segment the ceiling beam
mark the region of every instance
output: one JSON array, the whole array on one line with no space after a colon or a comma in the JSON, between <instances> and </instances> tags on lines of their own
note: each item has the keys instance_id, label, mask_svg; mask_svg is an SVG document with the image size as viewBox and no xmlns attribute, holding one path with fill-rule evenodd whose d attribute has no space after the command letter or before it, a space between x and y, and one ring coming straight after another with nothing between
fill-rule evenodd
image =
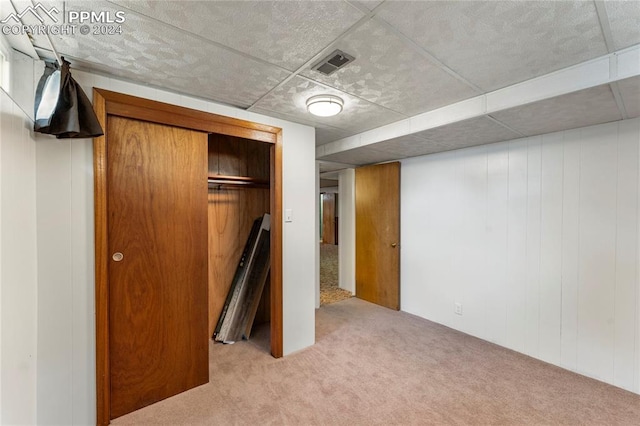
<instances>
[{"instance_id":1,"label":"ceiling beam","mask_svg":"<svg viewBox=\"0 0 640 426\"><path fill-rule=\"evenodd\" d=\"M525 137L526 135L510 126L497 119L490 115L487 115L486 118L504 128L522 137Z\"/></svg>"},{"instance_id":2,"label":"ceiling beam","mask_svg":"<svg viewBox=\"0 0 640 426\"><path fill-rule=\"evenodd\" d=\"M477 117L484 116L500 111L606 84L611 84L626 78L640 76L640 44L538 77L424 113L320 146L316 150L316 159L347 150L362 147L394 138L400 137Z\"/></svg>"},{"instance_id":3,"label":"ceiling beam","mask_svg":"<svg viewBox=\"0 0 640 426\"><path fill-rule=\"evenodd\" d=\"M322 166L327 166L327 168L331 168L333 170L343 169L347 168L351 168L356 167L352 164L343 163L339 162L335 162L326 160L317 160L317 164L318 163Z\"/></svg>"}]
</instances>

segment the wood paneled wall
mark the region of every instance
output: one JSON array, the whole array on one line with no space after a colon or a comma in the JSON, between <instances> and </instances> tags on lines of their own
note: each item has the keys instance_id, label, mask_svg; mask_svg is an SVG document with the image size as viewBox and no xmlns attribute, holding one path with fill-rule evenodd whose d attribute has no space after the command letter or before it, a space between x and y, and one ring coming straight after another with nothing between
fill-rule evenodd
<instances>
[{"instance_id":1,"label":"wood paneled wall","mask_svg":"<svg viewBox=\"0 0 640 426\"><path fill-rule=\"evenodd\" d=\"M209 236L209 336L213 333L223 307L243 250L254 220L270 211L270 188L258 188L223 186L219 189L210 189L208 194ZM228 136L212 134L209 140L209 175L218 175L251 177L260 180L269 180L269 144ZM258 320L269 317L269 303L261 303L257 316ZM267 284L264 294L268 295L269 286Z\"/></svg>"},{"instance_id":2,"label":"wood paneled wall","mask_svg":"<svg viewBox=\"0 0 640 426\"><path fill-rule=\"evenodd\" d=\"M639 272L640 212L638 205L640 186L640 120L634 119L410 159L402 161L402 305L404 310L540 359L635 392L640 393L640 348L640 309ZM454 302L463 304L463 315L454 314Z\"/></svg>"},{"instance_id":3,"label":"wood paneled wall","mask_svg":"<svg viewBox=\"0 0 640 426\"><path fill-rule=\"evenodd\" d=\"M52 152L51 145L66 149L65 154L84 155L81 143L72 144L67 141L37 143L31 129L32 121L4 91L0 90L0 225L0 265L2 270L1 295L4 299L0 315L3 331L0 335L0 345L2 349L2 386L5 390L0 395L0 421L4 424L36 424L38 407L47 405L37 397L44 390L55 391L60 390L52 384L65 383L66 375L52 379L46 374L36 375L44 365L51 371L58 371L53 357L41 356L41 347L47 347L58 331L78 320L78 329L85 332L85 325L74 311L59 311L57 303L43 303L45 297L63 303L77 295L76 276L65 276L64 285L54 286L52 282L63 275L63 267L51 267L51 274L37 275L45 266L57 265L57 253L72 253L82 262L84 253L78 253L72 245L63 245L52 237L45 246L42 239L70 233L83 223L73 222L74 216L56 216L56 226L39 226L49 224L51 219L46 209L37 209L36 198L76 206L71 198L61 198L57 192L49 189L63 178L67 183L77 176L72 174L47 180L62 161L62 157L42 155ZM38 250L49 250L55 257L38 262ZM36 174L36 156L42 164Z\"/></svg>"},{"instance_id":4,"label":"wood paneled wall","mask_svg":"<svg viewBox=\"0 0 640 426\"><path fill-rule=\"evenodd\" d=\"M212 134L209 138L209 171L210 175L234 176L249 177L259 180L269 181L269 154L270 144L231 136Z\"/></svg>"}]
</instances>

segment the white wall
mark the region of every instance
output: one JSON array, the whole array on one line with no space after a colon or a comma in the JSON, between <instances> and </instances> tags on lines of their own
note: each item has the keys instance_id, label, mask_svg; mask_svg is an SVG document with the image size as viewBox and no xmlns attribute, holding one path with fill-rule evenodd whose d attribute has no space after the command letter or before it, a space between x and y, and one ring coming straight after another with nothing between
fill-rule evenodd
<instances>
[{"instance_id":1,"label":"white wall","mask_svg":"<svg viewBox=\"0 0 640 426\"><path fill-rule=\"evenodd\" d=\"M38 289L38 424L82 424L95 423L95 332L93 236L93 177L91 140L58 140L52 137L40 136L37 143L37 173L39 282Z\"/></svg>"},{"instance_id":2,"label":"white wall","mask_svg":"<svg viewBox=\"0 0 640 426\"><path fill-rule=\"evenodd\" d=\"M317 200L315 187L316 183L315 172L315 129L250 113L249 120L270 124L283 128L283 209L292 209L292 223L284 223L283 248L283 338L284 354L287 355L311 345L315 342L315 267L319 249L318 240L316 236L316 210Z\"/></svg>"},{"instance_id":3,"label":"white wall","mask_svg":"<svg viewBox=\"0 0 640 426\"><path fill-rule=\"evenodd\" d=\"M316 246L318 246L320 241L320 223L321 219L320 214L320 208L321 204L320 197L320 164L316 160L315 167L315 238ZM315 256L315 307L317 310L320 306L320 250L318 249Z\"/></svg>"},{"instance_id":4,"label":"white wall","mask_svg":"<svg viewBox=\"0 0 640 426\"><path fill-rule=\"evenodd\" d=\"M44 136L37 141L37 154L38 295L38 397L37 420L39 424L95 424L95 338L93 198L93 156L91 140L57 140ZM283 131L283 208L294 209L293 222L283 224L283 337L284 353L288 354L313 344L315 339L314 290L314 265L317 246L314 236L315 216L314 184L315 136L313 128L267 117L234 108L97 75L72 70L73 75L91 98L93 86L214 113L281 127ZM35 313L25 312L24 315L35 321Z\"/></svg>"},{"instance_id":5,"label":"white wall","mask_svg":"<svg viewBox=\"0 0 640 426\"><path fill-rule=\"evenodd\" d=\"M34 137L31 131L32 123L29 117L5 91L0 89L0 372L0 424L35 424L36 412L37 288L36 215L36 184L35 161L36 149Z\"/></svg>"},{"instance_id":6,"label":"white wall","mask_svg":"<svg viewBox=\"0 0 640 426\"><path fill-rule=\"evenodd\" d=\"M540 359L640 394L640 259L638 247L640 239L639 183L640 119L634 119L410 159L402 161L401 198L402 240L401 272L402 276L402 309L409 312ZM454 302L463 304L463 316L454 315Z\"/></svg>"},{"instance_id":7,"label":"white wall","mask_svg":"<svg viewBox=\"0 0 640 426\"><path fill-rule=\"evenodd\" d=\"M339 243L338 247L339 265L339 287L351 292L355 295L355 169L346 169L339 172L338 185L339 189L338 198L338 207L339 211L338 226L338 239Z\"/></svg>"}]
</instances>

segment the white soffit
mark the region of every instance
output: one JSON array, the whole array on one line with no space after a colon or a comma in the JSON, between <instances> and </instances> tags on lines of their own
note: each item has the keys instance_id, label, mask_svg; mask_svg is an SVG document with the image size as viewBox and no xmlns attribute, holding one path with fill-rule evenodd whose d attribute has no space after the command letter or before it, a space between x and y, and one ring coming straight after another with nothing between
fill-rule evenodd
<instances>
[{"instance_id":1,"label":"white soffit","mask_svg":"<svg viewBox=\"0 0 640 426\"><path fill-rule=\"evenodd\" d=\"M329 161L324 161L320 160L322 161L317 161L321 173L328 172L330 172L342 170L347 168L351 168L354 166L351 164L342 163Z\"/></svg>"},{"instance_id":2,"label":"white soffit","mask_svg":"<svg viewBox=\"0 0 640 426\"><path fill-rule=\"evenodd\" d=\"M485 2L463 1L445 1L419 2L388 2L381 7L378 16L388 22L456 72L486 91L493 90L532 78L606 54L607 50L593 2L543 1L489 1Z\"/></svg>"},{"instance_id":3,"label":"white soffit","mask_svg":"<svg viewBox=\"0 0 640 426\"><path fill-rule=\"evenodd\" d=\"M372 19L340 41L340 49L356 58L354 62L329 76L313 70L307 70L302 74L310 78L406 115L414 115L462 100L480 94L473 89L439 68L400 38L384 24Z\"/></svg>"},{"instance_id":4,"label":"white soffit","mask_svg":"<svg viewBox=\"0 0 640 426\"><path fill-rule=\"evenodd\" d=\"M452 141L447 138L443 138L440 140L429 140L413 135L409 135L388 140L368 146L377 151L393 154L393 159L399 159L431 154L458 149L479 144L478 142L479 138L461 139ZM446 132L458 133L456 134L469 133L476 125L478 131L482 131L482 125L475 118L473 123L456 123L449 126L443 126L441 133L446 136ZM500 135L499 139L503 140L508 135L509 140L513 138L513 133L507 132L503 132L498 128ZM486 133L484 140L493 140L490 138L486 139ZM454 130L452 127L458 127ZM434 132L433 136L437 136Z\"/></svg>"},{"instance_id":5,"label":"white soffit","mask_svg":"<svg viewBox=\"0 0 640 426\"><path fill-rule=\"evenodd\" d=\"M387 152L392 154L408 156L416 156L423 155L427 153L431 153L433 149L438 149L437 145L435 142L413 135L407 135L370 145L371 148L382 152Z\"/></svg>"},{"instance_id":6,"label":"white soffit","mask_svg":"<svg viewBox=\"0 0 640 426\"><path fill-rule=\"evenodd\" d=\"M366 147L365 147L344 151L324 157L323 160L352 164L360 166L362 165L373 164L397 159L406 157L407 156L399 157L397 155L392 153L379 151Z\"/></svg>"},{"instance_id":7,"label":"white soffit","mask_svg":"<svg viewBox=\"0 0 640 426\"><path fill-rule=\"evenodd\" d=\"M332 142L318 147L316 153L318 159L341 151L367 146L383 141L428 130L461 121L490 114L495 117L498 112L557 97L586 89L604 85L626 78L640 76L640 44L533 79L434 110Z\"/></svg>"},{"instance_id":8,"label":"white soffit","mask_svg":"<svg viewBox=\"0 0 640 426\"><path fill-rule=\"evenodd\" d=\"M619 110L610 87L606 84L599 86L499 112L492 114L495 119L528 136L547 133L615 121L623 118Z\"/></svg>"},{"instance_id":9,"label":"white soffit","mask_svg":"<svg viewBox=\"0 0 640 426\"><path fill-rule=\"evenodd\" d=\"M250 55L278 65L293 71L308 60L309 52L318 52L362 17L364 13L344 2L334 1L288 1L272 2L250 1L197 1L182 2L136 1L129 0L112 2L147 16Z\"/></svg>"},{"instance_id":10,"label":"white soffit","mask_svg":"<svg viewBox=\"0 0 640 426\"><path fill-rule=\"evenodd\" d=\"M486 117L478 117L471 119L462 121L416 133L415 136L433 141L445 150L452 150L472 146L514 139L521 137L522 135L506 128Z\"/></svg>"},{"instance_id":11,"label":"white soffit","mask_svg":"<svg viewBox=\"0 0 640 426\"><path fill-rule=\"evenodd\" d=\"M619 90L621 95L629 118L640 117L640 77L633 77L617 82Z\"/></svg>"}]
</instances>

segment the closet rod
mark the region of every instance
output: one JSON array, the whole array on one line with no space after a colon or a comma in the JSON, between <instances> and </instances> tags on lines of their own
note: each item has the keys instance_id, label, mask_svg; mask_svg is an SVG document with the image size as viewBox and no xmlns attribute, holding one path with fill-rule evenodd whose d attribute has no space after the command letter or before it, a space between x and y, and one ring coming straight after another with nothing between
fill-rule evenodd
<instances>
[{"instance_id":1,"label":"closet rod","mask_svg":"<svg viewBox=\"0 0 640 426\"><path fill-rule=\"evenodd\" d=\"M257 187L262 188L269 188L269 182L264 180L260 180L242 177L211 177L207 179L210 188L221 189L222 186Z\"/></svg>"}]
</instances>

